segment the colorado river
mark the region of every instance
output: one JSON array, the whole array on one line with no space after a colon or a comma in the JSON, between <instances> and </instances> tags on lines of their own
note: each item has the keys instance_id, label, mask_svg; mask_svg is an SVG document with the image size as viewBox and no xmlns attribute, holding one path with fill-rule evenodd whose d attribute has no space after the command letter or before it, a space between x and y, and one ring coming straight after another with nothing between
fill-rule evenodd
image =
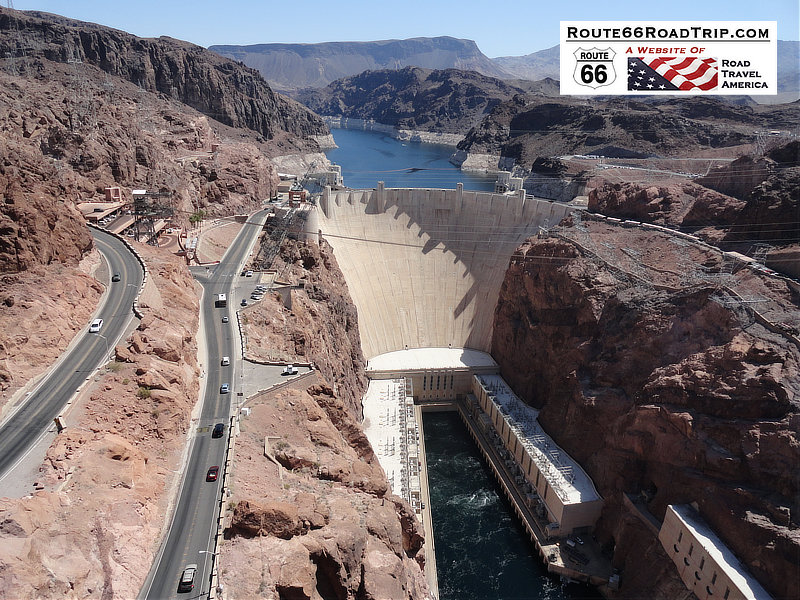
<instances>
[{"instance_id":1,"label":"colorado river","mask_svg":"<svg viewBox=\"0 0 800 600\"><path fill-rule=\"evenodd\" d=\"M441 600L551 600L600 599L600 595L592 588L577 584L563 586L557 577L549 575L525 533L521 528L456 412L425 412L423 419L440 596Z\"/></svg>"},{"instance_id":2,"label":"colorado river","mask_svg":"<svg viewBox=\"0 0 800 600\"><path fill-rule=\"evenodd\" d=\"M338 148L326 152L328 159L341 166L345 185L355 189L376 187L378 181L384 181L387 187L406 187L455 188L460 181L466 190L493 191L496 176L462 172L448 161L449 157L454 151L454 147L437 144L425 144L417 142L403 142L382 133L361 130L333 129L332 133Z\"/></svg>"}]
</instances>

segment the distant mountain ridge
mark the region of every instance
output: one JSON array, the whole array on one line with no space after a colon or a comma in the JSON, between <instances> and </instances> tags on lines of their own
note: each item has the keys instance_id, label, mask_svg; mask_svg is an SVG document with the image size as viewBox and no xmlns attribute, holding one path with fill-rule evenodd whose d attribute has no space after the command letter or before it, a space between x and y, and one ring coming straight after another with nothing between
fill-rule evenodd
<instances>
[{"instance_id":1,"label":"distant mountain ridge","mask_svg":"<svg viewBox=\"0 0 800 600\"><path fill-rule=\"evenodd\" d=\"M560 46L556 45L550 48L542 50L523 56L516 56L498 57L491 60L515 78L535 81L547 78L558 80L560 76Z\"/></svg>"},{"instance_id":2,"label":"distant mountain ridge","mask_svg":"<svg viewBox=\"0 0 800 600\"><path fill-rule=\"evenodd\" d=\"M331 42L315 44L293 44L281 43L250 45L213 45L208 48L219 55L239 61L252 68L257 69L274 88L282 90L292 90L310 87L321 88L338 79L351 76L369 70L398 69L409 66L433 69L455 68L467 71L475 71L487 76L499 78L510 78L509 74L482 53L474 41L443 36L431 38L421 37L402 40L386 40L366 42Z\"/></svg>"},{"instance_id":3,"label":"distant mountain ridge","mask_svg":"<svg viewBox=\"0 0 800 600\"><path fill-rule=\"evenodd\" d=\"M389 40L365 42L330 42L314 44L291 44L281 43L250 45L213 45L208 49L225 57L240 61L252 68L257 69L275 89L293 91L306 88L323 88L334 81L370 70L399 69L409 66L439 70L448 69L473 70L483 75L500 79L537 81L547 78L559 80L560 49L559 45L525 55L490 58L483 54L474 41L443 36L434 38L420 37L403 40ZM778 91L782 94L797 94L800 90L800 41L778 40L777 45L778 73ZM766 96L758 97L758 102L770 102ZM783 98L784 102L795 98ZM782 101L775 98L771 102Z\"/></svg>"},{"instance_id":4,"label":"distant mountain ridge","mask_svg":"<svg viewBox=\"0 0 800 600\"><path fill-rule=\"evenodd\" d=\"M499 79L485 76L476 72L453 69L439 70L406 67L399 70L366 71L354 76L340 79L321 89L307 89L297 94L297 99L319 115L369 120L407 130L462 134L478 124L497 104L526 91Z\"/></svg>"}]
</instances>

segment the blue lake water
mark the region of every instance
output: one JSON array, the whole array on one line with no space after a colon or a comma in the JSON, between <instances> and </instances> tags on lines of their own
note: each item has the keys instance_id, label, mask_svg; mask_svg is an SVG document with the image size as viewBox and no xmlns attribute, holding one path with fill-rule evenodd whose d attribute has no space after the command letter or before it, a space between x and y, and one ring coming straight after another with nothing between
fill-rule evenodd
<instances>
[{"instance_id":1,"label":"blue lake water","mask_svg":"<svg viewBox=\"0 0 800 600\"><path fill-rule=\"evenodd\" d=\"M493 191L496 176L462 172L448 161L455 149L451 146L413 142L403 142L382 133L360 130L332 129L334 140L339 147L326 152L328 159L341 166L345 186L356 189L376 188L378 181L384 181L386 187L424 187L453 189L460 181L466 190Z\"/></svg>"},{"instance_id":2,"label":"blue lake water","mask_svg":"<svg viewBox=\"0 0 800 600\"><path fill-rule=\"evenodd\" d=\"M532 544L519 523L456 412L424 413L424 438L427 460L440 596L440 600L599 600L603 597L593 588L580 584L562 585L558 578L547 573Z\"/></svg>"}]
</instances>

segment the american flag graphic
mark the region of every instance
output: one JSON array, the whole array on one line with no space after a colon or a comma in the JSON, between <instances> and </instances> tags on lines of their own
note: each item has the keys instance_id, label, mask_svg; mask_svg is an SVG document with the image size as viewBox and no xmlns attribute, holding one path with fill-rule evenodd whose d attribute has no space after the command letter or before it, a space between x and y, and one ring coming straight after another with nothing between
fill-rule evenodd
<instances>
[{"instance_id":1,"label":"american flag graphic","mask_svg":"<svg viewBox=\"0 0 800 600\"><path fill-rule=\"evenodd\" d=\"M628 57L628 90L635 91L691 91L696 90L709 91L717 88L718 82L717 60L713 58L682 57L633 58Z\"/></svg>"}]
</instances>

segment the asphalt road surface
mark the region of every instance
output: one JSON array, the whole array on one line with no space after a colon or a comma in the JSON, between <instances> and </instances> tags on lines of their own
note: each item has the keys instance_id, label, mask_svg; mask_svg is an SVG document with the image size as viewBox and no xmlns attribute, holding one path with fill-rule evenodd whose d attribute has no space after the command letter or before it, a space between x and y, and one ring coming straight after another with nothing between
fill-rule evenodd
<instances>
[{"instance_id":1,"label":"asphalt road surface","mask_svg":"<svg viewBox=\"0 0 800 600\"><path fill-rule=\"evenodd\" d=\"M118 339L126 329L132 314L132 305L142 285L143 271L139 262L121 241L104 232L92 229L92 234L98 248L106 258L109 268L108 294L96 317L105 320L99 333L88 333L88 325L77 341L26 399L14 410L0 428L0 477L16 465L50 426L79 388L93 373L97 367L105 363ZM120 282L110 282L113 273L120 273Z\"/></svg>"},{"instance_id":2,"label":"asphalt road surface","mask_svg":"<svg viewBox=\"0 0 800 600\"><path fill-rule=\"evenodd\" d=\"M237 343L235 311L238 307L232 304L230 292L234 279L240 276L240 268L263 226L268 211L262 211L250 217L219 264L208 270L203 267L192 267L193 272L204 288L202 311L204 332L207 348L206 387L201 411L192 440L188 461L169 531L139 597L149 599L185 599L206 597L209 593L215 537L221 505L222 480L230 421L231 404L237 396L237 380L234 376L237 354L234 347ZM178 593L178 582L185 567L190 564L198 564L193 590ZM211 466L220 466L220 475L216 481L206 481L206 473ZM220 293L228 294L227 308L215 308L215 296ZM215 423L225 423L225 432L221 438L211 438ZM230 392L222 395L219 387L224 383L230 384ZM231 358L230 366L221 366L223 355ZM224 315L229 317L228 323L221 322Z\"/></svg>"}]
</instances>

